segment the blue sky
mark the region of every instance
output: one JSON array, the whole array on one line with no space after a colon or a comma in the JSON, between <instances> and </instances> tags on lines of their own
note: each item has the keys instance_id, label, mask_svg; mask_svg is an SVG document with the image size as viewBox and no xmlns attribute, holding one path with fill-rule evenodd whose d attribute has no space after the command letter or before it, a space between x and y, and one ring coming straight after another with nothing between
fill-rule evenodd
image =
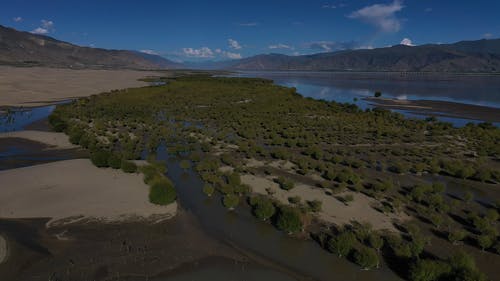
<instances>
[{"instance_id":1,"label":"blue sky","mask_svg":"<svg viewBox=\"0 0 500 281\"><path fill-rule=\"evenodd\" d=\"M314 0L298 1L289 0L217 1L161 1L143 0L139 1L79 0L10 0L2 3L0 11L0 24L22 30L43 34L80 45L106 48L140 50L161 55L178 61L209 60L218 60L245 57L262 53L282 53L291 55L308 54L350 48L366 48L383 47L401 43L418 45L428 43L448 43L463 40L500 37L500 0L455 1L449 0L397 0L321 1Z\"/></svg>"}]
</instances>

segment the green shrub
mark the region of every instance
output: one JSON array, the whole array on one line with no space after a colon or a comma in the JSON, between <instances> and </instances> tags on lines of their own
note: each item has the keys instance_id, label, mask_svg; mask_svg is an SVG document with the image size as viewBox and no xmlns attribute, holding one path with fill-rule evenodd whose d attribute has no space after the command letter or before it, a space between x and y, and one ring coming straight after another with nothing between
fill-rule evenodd
<instances>
[{"instance_id":1,"label":"green shrub","mask_svg":"<svg viewBox=\"0 0 500 281\"><path fill-rule=\"evenodd\" d=\"M122 163L121 156L115 153L111 153L107 161L109 166L114 169L118 169L121 167Z\"/></svg>"},{"instance_id":2,"label":"green shrub","mask_svg":"<svg viewBox=\"0 0 500 281\"><path fill-rule=\"evenodd\" d=\"M91 162L97 167L109 167L108 159L110 158L111 154L110 152L100 150L102 151L96 151L91 153L90 158L91 156Z\"/></svg>"},{"instance_id":3,"label":"green shrub","mask_svg":"<svg viewBox=\"0 0 500 281\"><path fill-rule=\"evenodd\" d=\"M279 210L276 223L278 228L291 234L292 233L298 232L302 230L302 223L301 216L300 212L296 209L286 206L282 206Z\"/></svg>"},{"instance_id":4,"label":"green shrub","mask_svg":"<svg viewBox=\"0 0 500 281\"><path fill-rule=\"evenodd\" d=\"M123 172L128 173L133 173L137 172L137 165L133 162L125 160L122 160L121 163L121 168Z\"/></svg>"},{"instance_id":5,"label":"green shrub","mask_svg":"<svg viewBox=\"0 0 500 281\"><path fill-rule=\"evenodd\" d=\"M187 160L181 160L179 165L180 165L181 168L185 170L189 169L191 167L191 163Z\"/></svg>"},{"instance_id":6,"label":"green shrub","mask_svg":"<svg viewBox=\"0 0 500 281\"><path fill-rule=\"evenodd\" d=\"M384 241L382 237L376 233L372 232L371 232L368 237L368 241L370 246L378 252L382 247L384 245Z\"/></svg>"},{"instance_id":7,"label":"green shrub","mask_svg":"<svg viewBox=\"0 0 500 281\"><path fill-rule=\"evenodd\" d=\"M73 144L77 145L80 144L80 141L85 132L83 129L75 127L76 128L72 128L68 133L69 137L69 141Z\"/></svg>"},{"instance_id":8,"label":"green shrub","mask_svg":"<svg viewBox=\"0 0 500 281\"><path fill-rule=\"evenodd\" d=\"M351 232L343 232L339 234L330 238L327 245L328 250L334 253L340 257L344 257L348 255L351 251L353 247L353 245L356 240L355 235Z\"/></svg>"},{"instance_id":9,"label":"green shrub","mask_svg":"<svg viewBox=\"0 0 500 281\"><path fill-rule=\"evenodd\" d=\"M365 247L363 247L360 249L355 251L353 256L356 263L364 269L366 270L376 268L380 267L379 266L379 258L377 254L373 249Z\"/></svg>"},{"instance_id":10,"label":"green shrub","mask_svg":"<svg viewBox=\"0 0 500 281\"><path fill-rule=\"evenodd\" d=\"M67 125L56 113L52 113L48 118L49 122L52 127L56 132L60 132L64 131L67 127Z\"/></svg>"},{"instance_id":11,"label":"green shrub","mask_svg":"<svg viewBox=\"0 0 500 281\"><path fill-rule=\"evenodd\" d=\"M301 197L299 196L292 196L288 197L288 202L292 204L300 204L301 202Z\"/></svg>"},{"instance_id":12,"label":"green shrub","mask_svg":"<svg viewBox=\"0 0 500 281\"><path fill-rule=\"evenodd\" d=\"M235 208L239 203L239 197L236 195L232 194L228 194L223 197L223 205L227 208L231 210Z\"/></svg>"},{"instance_id":13,"label":"green shrub","mask_svg":"<svg viewBox=\"0 0 500 281\"><path fill-rule=\"evenodd\" d=\"M286 179L283 177L277 177L279 178L275 179L275 182L279 184L280 188L288 191L294 188L294 182L288 179Z\"/></svg>"},{"instance_id":14,"label":"green shrub","mask_svg":"<svg viewBox=\"0 0 500 281\"><path fill-rule=\"evenodd\" d=\"M275 214L276 210L272 201L267 198L263 196L256 196L252 198L250 203L253 207L253 212L256 217L261 220L266 220L270 218Z\"/></svg>"},{"instance_id":15,"label":"green shrub","mask_svg":"<svg viewBox=\"0 0 500 281\"><path fill-rule=\"evenodd\" d=\"M441 261L431 260L426 259L424 260L420 260L410 268L410 281L434 281L441 280L441 277L449 274L452 268L447 264Z\"/></svg>"},{"instance_id":16,"label":"green shrub","mask_svg":"<svg viewBox=\"0 0 500 281\"><path fill-rule=\"evenodd\" d=\"M141 166L139 170L143 173L144 177L144 181L146 184L150 184L157 179L162 178L163 176L163 174L157 170L159 169L153 165L149 164L150 165Z\"/></svg>"},{"instance_id":17,"label":"green shrub","mask_svg":"<svg viewBox=\"0 0 500 281\"><path fill-rule=\"evenodd\" d=\"M205 184L203 187L203 191L206 195L210 197L211 196L212 196L215 190L216 189L212 186L214 185L209 184Z\"/></svg>"},{"instance_id":18,"label":"green shrub","mask_svg":"<svg viewBox=\"0 0 500 281\"><path fill-rule=\"evenodd\" d=\"M167 205L174 202L176 199L176 192L171 182L165 178L161 178L163 179L158 179L153 182L150 188L149 197L149 201L154 204L161 205Z\"/></svg>"},{"instance_id":19,"label":"green shrub","mask_svg":"<svg viewBox=\"0 0 500 281\"><path fill-rule=\"evenodd\" d=\"M310 210L311 211L317 213L315 212L320 212L322 208L322 201L316 200L310 200L312 201L307 201L307 204Z\"/></svg>"}]
</instances>

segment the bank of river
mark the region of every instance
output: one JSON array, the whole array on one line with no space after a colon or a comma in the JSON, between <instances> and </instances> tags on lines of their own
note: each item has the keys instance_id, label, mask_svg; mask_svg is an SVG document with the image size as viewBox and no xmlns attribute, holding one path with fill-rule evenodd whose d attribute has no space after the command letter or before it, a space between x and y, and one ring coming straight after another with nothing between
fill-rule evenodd
<instances>
[{"instance_id":1,"label":"bank of river","mask_svg":"<svg viewBox=\"0 0 500 281\"><path fill-rule=\"evenodd\" d=\"M500 113L500 75L464 75L421 73L408 74L402 73L360 73L338 72L270 71L246 71L231 74L230 76L243 77L254 77L270 79L279 85L296 88L298 93L306 97L338 102L355 104L363 110L375 107L382 107L399 112L410 118L424 119L429 116L434 116L443 121L449 122L456 126L463 126L469 122L476 123L487 121L499 124L498 117ZM433 103L432 109L418 108L405 108L402 103ZM371 99L375 92L380 92L385 100L377 102ZM387 106L395 102L399 106ZM447 106L448 103L455 105L451 107Z\"/></svg>"},{"instance_id":2,"label":"bank of river","mask_svg":"<svg viewBox=\"0 0 500 281\"><path fill-rule=\"evenodd\" d=\"M6 233L12 243L13 255L6 264L0 266L0 276L5 276L7 280L30 280L29 276L42 276L65 279L84 276L89 278L104 279L112 276L126 280L137 280L157 276L156 280L206 280L206 275L221 280L401 280L387 266L371 271L363 271L358 266L327 252L314 242L289 237L268 224L257 221L246 206L230 212L220 205L220 197L207 198L202 192L202 181L194 171L181 169L179 164L181 159L168 155L164 149L159 151L159 158L167 160L168 174L177 187L180 215L170 221L157 224L135 222L127 223L104 224L95 222L82 223L45 229L44 220L0 220L0 233ZM47 116L53 107L36 109L47 114L34 121L39 121ZM30 123L17 125L14 121L9 127L21 129ZM10 150L8 157L16 157L16 150ZM5 169L11 168L7 162Z\"/></svg>"}]
</instances>

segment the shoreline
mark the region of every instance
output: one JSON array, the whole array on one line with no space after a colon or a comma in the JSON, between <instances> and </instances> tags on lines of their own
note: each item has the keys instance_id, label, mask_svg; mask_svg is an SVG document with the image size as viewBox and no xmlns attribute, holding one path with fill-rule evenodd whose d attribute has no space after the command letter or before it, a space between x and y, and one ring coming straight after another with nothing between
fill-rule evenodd
<instances>
[{"instance_id":1,"label":"shoreline","mask_svg":"<svg viewBox=\"0 0 500 281\"><path fill-rule=\"evenodd\" d=\"M140 174L127 174L119 170L107 169L101 169L93 166L89 159L75 159L54 162L38 165L0 171L0 180L5 186L0 191L0 218L8 219L46 217L51 219L47 225L58 223L65 223L82 220L121 221L144 219L160 220L174 217L177 211L177 203L173 203L167 206L158 206L148 202L148 186L144 183Z\"/></svg>"},{"instance_id":2,"label":"shoreline","mask_svg":"<svg viewBox=\"0 0 500 281\"><path fill-rule=\"evenodd\" d=\"M397 110L403 110L413 114L445 117L487 122L496 123L500 122L500 108L476 105L445 101L433 100L400 100L388 98L382 98L368 97L363 99L372 105L379 108Z\"/></svg>"}]
</instances>

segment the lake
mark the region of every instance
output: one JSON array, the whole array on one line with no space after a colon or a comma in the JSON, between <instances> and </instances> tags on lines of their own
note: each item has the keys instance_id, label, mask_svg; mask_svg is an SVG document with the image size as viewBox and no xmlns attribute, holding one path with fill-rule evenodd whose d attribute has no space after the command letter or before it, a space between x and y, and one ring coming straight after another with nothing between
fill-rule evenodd
<instances>
[{"instance_id":1,"label":"lake","mask_svg":"<svg viewBox=\"0 0 500 281\"><path fill-rule=\"evenodd\" d=\"M383 98L392 98L402 100L433 100L453 102L474 105L493 107L500 111L500 76L455 75L429 74L371 73L308 72L292 72L279 71L275 72L240 72L230 75L237 77L253 77L269 79L273 80L276 84L288 87L295 87L300 94L306 97L344 103L353 103L362 109L374 107L363 98L373 97L375 92L381 92ZM440 120L450 122L457 126L462 126L469 122L479 122L483 120L475 120L445 117L439 117ZM409 117L426 118L423 115L397 110Z\"/></svg>"}]
</instances>

